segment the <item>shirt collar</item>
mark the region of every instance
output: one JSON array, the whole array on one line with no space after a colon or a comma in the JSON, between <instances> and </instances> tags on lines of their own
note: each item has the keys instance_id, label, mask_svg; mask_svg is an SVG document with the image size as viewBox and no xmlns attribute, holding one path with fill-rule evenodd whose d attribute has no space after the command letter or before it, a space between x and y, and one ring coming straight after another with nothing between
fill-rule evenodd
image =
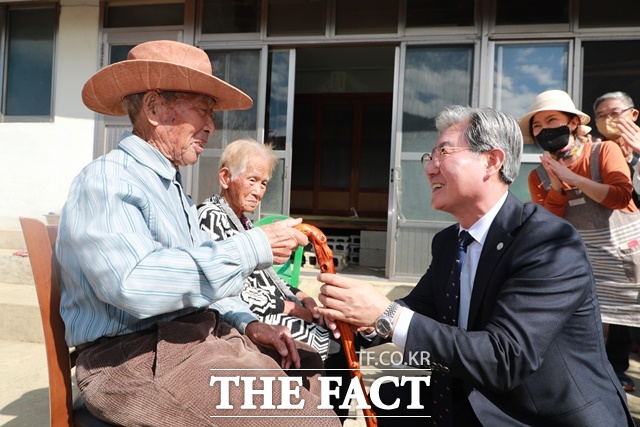
<instances>
[{"instance_id":1,"label":"shirt collar","mask_svg":"<svg viewBox=\"0 0 640 427\"><path fill-rule=\"evenodd\" d=\"M483 245L491 225L500 210L504 204L508 195L508 191L505 191L504 195L500 198L488 212L471 226L467 231L471 234L475 241ZM461 226L460 230L464 230Z\"/></svg>"},{"instance_id":2,"label":"shirt collar","mask_svg":"<svg viewBox=\"0 0 640 427\"><path fill-rule=\"evenodd\" d=\"M147 167L155 172L160 176L168 180L173 180L176 176L177 170L165 156L147 142L126 130L121 140L118 145L118 148L126 152L139 163Z\"/></svg>"}]
</instances>

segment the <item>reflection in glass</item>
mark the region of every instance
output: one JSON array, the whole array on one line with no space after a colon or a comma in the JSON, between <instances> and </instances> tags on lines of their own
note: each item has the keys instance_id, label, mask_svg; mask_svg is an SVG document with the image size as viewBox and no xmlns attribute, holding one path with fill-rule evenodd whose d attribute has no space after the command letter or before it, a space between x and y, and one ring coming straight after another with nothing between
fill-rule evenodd
<instances>
[{"instance_id":1,"label":"reflection in glass","mask_svg":"<svg viewBox=\"0 0 640 427\"><path fill-rule=\"evenodd\" d=\"M402 151L423 153L431 150L438 137L434 120L438 113L445 107L453 104L470 105L472 96L473 46L445 46L443 47L423 47L407 48L406 59L404 97L403 102ZM422 166L419 160L401 161L398 207L401 217L407 220L425 220L448 221L454 220L449 214L432 210L430 206L431 192Z\"/></svg>"},{"instance_id":2,"label":"reflection in glass","mask_svg":"<svg viewBox=\"0 0 640 427\"><path fill-rule=\"evenodd\" d=\"M223 148L229 142L242 137L249 137L257 139L257 118L255 101L258 97L258 87L260 54L260 50L216 51L208 50L206 52L211 60L213 75L233 85L251 97L255 102L251 109L239 111L214 111L214 117L215 133L209 137L209 144L206 148Z\"/></svg>"},{"instance_id":3,"label":"reflection in glass","mask_svg":"<svg viewBox=\"0 0 640 427\"><path fill-rule=\"evenodd\" d=\"M450 1L434 0L407 0L406 24L407 28L423 27L462 26L470 26L474 25L474 0L459 0L454 2Z\"/></svg>"},{"instance_id":4,"label":"reflection in glass","mask_svg":"<svg viewBox=\"0 0 640 427\"><path fill-rule=\"evenodd\" d=\"M386 0L341 0L336 2L336 35L361 34L368 34L397 33L398 19L399 8L398 1Z\"/></svg>"},{"instance_id":5,"label":"reflection in glass","mask_svg":"<svg viewBox=\"0 0 640 427\"><path fill-rule=\"evenodd\" d=\"M493 107L508 114L518 119L527 113L535 96L544 91L551 89L567 90L568 80L568 43L546 43L544 44L512 44L496 45L494 72L494 96ZM541 150L531 143L524 146L524 153L541 153Z\"/></svg>"},{"instance_id":6,"label":"reflection in glass","mask_svg":"<svg viewBox=\"0 0 640 427\"><path fill-rule=\"evenodd\" d=\"M286 133L289 72L289 51L274 51L269 53L268 64L267 101L266 118L265 122L267 125L265 143L272 143L275 150L285 150L286 146Z\"/></svg>"},{"instance_id":7,"label":"reflection in glass","mask_svg":"<svg viewBox=\"0 0 640 427\"><path fill-rule=\"evenodd\" d=\"M437 134L434 121L436 116L445 106L453 104L471 105L471 97L473 50L472 46L448 46L444 47L425 47L407 48L404 84L403 115L402 131L403 135L402 152L418 152L422 153L430 150L437 139Z\"/></svg>"},{"instance_id":8,"label":"reflection in glass","mask_svg":"<svg viewBox=\"0 0 640 427\"><path fill-rule=\"evenodd\" d=\"M584 28L628 27L635 27L640 26L640 3L636 0L608 0L605 4L601 1L589 0L581 0L579 3L579 27Z\"/></svg>"},{"instance_id":9,"label":"reflection in glass","mask_svg":"<svg viewBox=\"0 0 640 427\"><path fill-rule=\"evenodd\" d=\"M202 13L202 34L241 33L256 33L260 31L261 4L261 0L203 0Z\"/></svg>"},{"instance_id":10,"label":"reflection in glass","mask_svg":"<svg viewBox=\"0 0 640 427\"><path fill-rule=\"evenodd\" d=\"M269 0L268 4L267 25L267 30L268 36L299 36L324 35L325 33L327 0Z\"/></svg>"},{"instance_id":11,"label":"reflection in glass","mask_svg":"<svg viewBox=\"0 0 640 427\"><path fill-rule=\"evenodd\" d=\"M569 23L569 0L520 0L516 1L510 0L496 0L496 25L521 25L542 24Z\"/></svg>"}]
</instances>

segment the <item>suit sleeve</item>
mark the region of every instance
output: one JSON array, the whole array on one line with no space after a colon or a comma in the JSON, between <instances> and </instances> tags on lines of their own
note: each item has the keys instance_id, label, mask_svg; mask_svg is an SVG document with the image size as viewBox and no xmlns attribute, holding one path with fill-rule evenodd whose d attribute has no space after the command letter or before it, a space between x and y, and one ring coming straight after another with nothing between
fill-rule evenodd
<instances>
[{"instance_id":1,"label":"suit sleeve","mask_svg":"<svg viewBox=\"0 0 640 427\"><path fill-rule=\"evenodd\" d=\"M405 351L405 358L409 358L412 352L429 351L433 366L445 366L454 377L458 377L469 384L502 392L512 389L540 367L551 344L571 317L586 300L593 286L590 264L586 262L587 254L576 231L567 223L545 214L545 220L530 220L521 226L507 250L500 259L489 279L491 296L486 295L483 304L493 304L488 321L477 330L468 331L440 323L422 314L414 314L409 330ZM432 278L427 273L422 284L425 288L433 287Z\"/></svg>"}]
</instances>

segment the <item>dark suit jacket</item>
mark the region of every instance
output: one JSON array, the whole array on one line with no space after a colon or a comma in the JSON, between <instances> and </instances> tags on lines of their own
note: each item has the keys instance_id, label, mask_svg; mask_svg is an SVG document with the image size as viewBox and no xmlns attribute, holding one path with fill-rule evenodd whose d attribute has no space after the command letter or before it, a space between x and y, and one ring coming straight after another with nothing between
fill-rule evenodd
<instances>
[{"instance_id":1,"label":"dark suit jacket","mask_svg":"<svg viewBox=\"0 0 640 427\"><path fill-rule=\"evenodd\" d=\"M444 287L449 279L459 225L452 226L435 235L432 244L433 259L426 273L411 293L399 302L415 311L408 333L405 354L426 349L430 354L431 368L436 372L450 374L463 388L462 398L467 398L477 417L486 426L620 426L633 425L624 393L606 356L599 308L591 266L580 236L570 224L535 204L523 204L510 193L490 228L481 254L473 287L467 330L439 323L444 313Z\"/></svg>"}]
</instances>

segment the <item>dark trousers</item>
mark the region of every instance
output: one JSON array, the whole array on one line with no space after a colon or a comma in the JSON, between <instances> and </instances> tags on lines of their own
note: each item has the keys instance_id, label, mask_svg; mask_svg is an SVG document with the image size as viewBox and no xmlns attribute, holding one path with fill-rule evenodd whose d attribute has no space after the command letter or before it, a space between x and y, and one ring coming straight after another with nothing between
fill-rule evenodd
<instances>
[{"instance_id":1,"label":"dark trousers","mask_svg":"<svg viewBox=\"0 0 640 427\"><path fill-rule=\"evenodd\" d=\"M433 405L432 392L431 388L423 383L420 386L420 402L425 408L412 410L407 409L412 399L410 383L403 386L396 387L391 383L385 383L380 388L380 400L387 405L393 403L396 399L400 399L400 403L397 409L391 410L386 410L375 407L374 410L378 418L378 427L396 427L401 426L405 427L438 425L437 420L431 417L433 413ZM461 384L456 380L454 380L454 405L453 412L454 416L453 420L454 426L463 426L468 427L481 426L470 405L463 391ZM424 418L427 416L431 418Z\"/></svg>"},{"instance_id":2,"label":"dark trousers","mask_svg":"<svg viewBox=\"0 0 640 427\"><path fill-rule=\"evenodd\" d=\"M630 332L631 327L620 325L610 324L608 330L606 345L606 351L608 358L616 373L624 373L629 367L629 358L632 342Z\"/></svg>"}]
</instances>

